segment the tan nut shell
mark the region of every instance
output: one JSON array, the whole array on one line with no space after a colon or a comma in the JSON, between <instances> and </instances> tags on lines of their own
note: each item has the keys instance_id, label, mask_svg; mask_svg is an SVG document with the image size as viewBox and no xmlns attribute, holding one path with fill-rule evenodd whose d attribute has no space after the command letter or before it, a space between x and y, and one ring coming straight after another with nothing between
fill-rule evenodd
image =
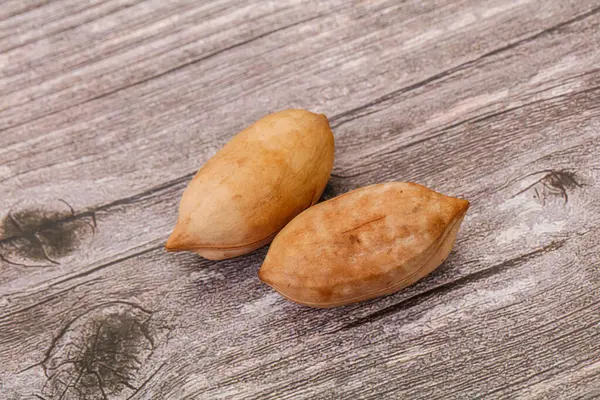
<instances>
[{"instance_id":1,"label":"tan nut shell","mask_svg":"<svg viewBox=\"0 0 600 400\"><path fill-rule=\"evenodd\" d=\"M333 165L334 153L334 139L326 117L304 110L290 109L265 116L235 136L200 169L184 192L180 203L178 222L166 244L166 249L170 251L186 250L193 251L208 259L225 259L245 254L271 242L276 233L298 214L318 201L327 183Z\"/></svg>"},{"instance_id":2,"label":"tan nut shell","mask_svg":"<svg viewBox=\"0 0 600 400\"><path fill-rule=\"evenodd\" d=\"M300 214L279 233L274 240L259 273L260 279L271 286L288 299L307 306L323 308L340 306L394 293L428 275L442 263L451 251L460 225L469 206L468 201L446 196L414 183L393 182L363 187L314 206Z\"/></svg>"}]
</instances>

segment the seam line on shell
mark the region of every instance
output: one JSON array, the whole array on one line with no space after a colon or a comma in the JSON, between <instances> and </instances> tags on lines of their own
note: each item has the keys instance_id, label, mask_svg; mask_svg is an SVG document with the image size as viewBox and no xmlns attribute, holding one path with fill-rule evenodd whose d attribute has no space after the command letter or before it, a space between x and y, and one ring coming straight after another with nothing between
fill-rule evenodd
<instances>
[{"instance_id":1,"label":"seam line on shell","mask_svg":"<svg viewBox=\"0 0 600 400\"><path fill-rule=\"evenodd\" d=\"M224 247L220 247L214 246L215 247L205 246L200 246L188 247L184 249L177 249L175 248L166 250L177 251L200 250L204 249L211 250L220 250L239 249L255 245L268 239L275 236L281 229L280 229L260 240L246 244L237 246Z\"/></svg>"},{"instance_id":2,"label":"seam line on shell","mask_svg":"<svg viewBox=\"0 0 600 400\"><path fill-rule=\"evenodd\" d=\"M271 234L266 236L262 239L246 244L237 246L223 247L214 246L214 247L207 246L203 246L191 247L184 249L179 249L173 248L171 249L167 248L168 251L174 251L205 250L222 250L241 249L245 247L250 247L265 241L272 237L275 237L285 226L291 222L291 219L281 227ZM313 201L303 210L296 215L296 216L300 214L305 211L316 203L320 197L320 195L314 200L317 191L315 187L313 198Z\"/></svg>"}]
</instances>

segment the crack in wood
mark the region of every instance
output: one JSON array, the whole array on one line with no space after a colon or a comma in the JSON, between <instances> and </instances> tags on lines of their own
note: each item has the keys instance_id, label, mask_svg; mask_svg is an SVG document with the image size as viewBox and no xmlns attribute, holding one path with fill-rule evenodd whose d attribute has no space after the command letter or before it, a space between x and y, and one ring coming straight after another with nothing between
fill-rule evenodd
<instances>
[{"instance_id":1,"label":"crack in wood","mask_svg":"<svg viewBox=\"0 0 600 400\"><path fill-rule=\"evenodd\" d=\"M441 128L439 131L431 135L402 145L394 148L388 151L379 153L378 157L383 158L386 156L394 154L401 150L405 150L409 148L425 142L446 135L448 130L470 123L476 123L525 108L535 104L538 104L562 98L568 99L571 97L593 91L597 91L600 90L600 85L580 91L562 94L543 99L537 100L517 106L508 108L504 110L490 113L486 115L478 115ZM355 174L345 175L336 174L335 177L341 179L348 179L357 177L369 172L369 170L363 170ZM359 168L363 168L375 165L382 161L374 161L365 164L361 164Z\"/></svg>"},{"instance_id":2,"label":"crack in wood","mask_svg":"<svg viewBox=\"0 0 600 400\"><path fill-rule=\"evenodd\" d=\"M476 58L449 69L443 71L428 78L405 87L398 89L360 106L336 115L329 120L333 123L331 128L336 128L355 119L381 111L381 109L375 110L371 112L351 118L347 120L342 120L346 116L352 116L358 112L387 101L392 100L397 96L425 86L430 83L434 82L474 65L480 61L503 52L517 47L521 45L535 40L548 34L556 31L566 26L580 21L594 15L600 11L600 7L596 7L587 12L543 30L542 31L530 36L490 51ZM340 122L334 123L339 120Z\"/></svg>"},{"instance_id":3,"label":"crack in wood","mask_svg":"<svg viewBox=\"0 0 600 400\"><path fill-rule=\"evenodd\" d=\"M204 56L189 61L155 75L143 79L95 96L79 103L62 108L36 117L2 129L0 129L0 133L7 131L58 113L74 108L78 107L91 102L114 94L122 91L148 82L162 77L178 71L203 61L205 61L225 52L245 45L275 33L310 21L323 16L319 15L302 20L261 34L216 51ZM28 102L18 104L22 106Z\"/></svg>"},{"instance_id":4,"label":"crack in wood","mask_svg":"<svg viewBox=\"0 0 600 400\"><path fill-rule=\"evenodd\" d=\"M109 12L105 14L100 15L90 20L85 20L79 24L55 31L48 35L31 39L17 45L4 49L0 54L7 53L14 50L21 48L34 43L37 43L42 40L46 40L50 38L66 32L72 31L85 25L93 22L107 17L111 15L132 7L140 3L125 5L121 5L117 7ZM95 6L101 6L99 4Z\"/></svg>"},{"instance_id":5,"label":"crack in wood","mask_svg":"<svg viewBox=\"0 0 600 400\"><path fill-rule=\"evenodd\" d=\"M410 297L390 306L384 308L364 317L355 320L329 333L334 334L352 329L367 324L371 323L403 310L408 309L421 302L434 296L444 294L465 286L465 285L485 279L503 272L513 267L521 265L545 254L561 248L565 244L566 240L555 241L545 246L501 263L467 275L452 281L444 283Z\"/></svg>"},{"instance_id":6,"label":"crack in wood","mask_svg":"<svg viewBox=\"0 0 600 400\"><path fill-rule=\"evenodd\" d=\"M98 271L119 263L160 249L161 251L164 247L163 243L134 253L102 264L71 276L65 278L50 284L50 287L56 286L71 280L76 279L87 276L94 273Z\"/></svg>"},{"instance_id":7,"label":"crack in wood","mask_svg":"<svg viewBox=\"0 0 600 400\"><path fill-rule=\"evenodd\" d=\"M40 4L29 6L25 8L22 10L9 14L0 20L0 22L3 21L7 20L14 17L27 13L33 10L37 9L46 5L50 3L47 1L45 1Z\"/></svg>"},{"instance_id":8,"label":"crack in wood","mask_svg":"<svg viewBox=\"0 0 600 400\"><path fill-rule=\"evenodd\" d=\"M95 278L83 282L65 289L52 294L52 295L45 299L38 301L33 304L0 316L0 321L4 320L8 320L9 318L21 313L28 311L32 309L43 305L53 300L56 300L59 296L76 288L94 282L100 281L100 278Z\"/></svg>"},{"instance_id":9,"label":"crack in wood","mask_svg":"<svg viewBox=\"0 0 600 400\"><path fill-rule=\"evenodd\" d=\"M158 373L166 364L167 363L163 363L142 383L127 399L127 400L131 399L141 391Z\"/></svg>"}]
</instances>

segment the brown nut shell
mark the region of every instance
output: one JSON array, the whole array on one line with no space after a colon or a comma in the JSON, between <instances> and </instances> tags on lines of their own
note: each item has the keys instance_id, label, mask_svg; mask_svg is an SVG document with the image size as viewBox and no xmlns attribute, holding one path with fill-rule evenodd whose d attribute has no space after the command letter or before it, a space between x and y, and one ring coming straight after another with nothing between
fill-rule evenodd
<instances>
[{"instance_id":1,"label":"brown nut shell","mask_svg":"<svg viewBox=\"0 0 600 400\"><path fill-rule=\"evenodd\" d=\"M265 116L235 136L200 169L184 192L180 203L178 221L166 244L166 249L170 251L190 250L208 259L225 259L245 254L271 242L277 232L298 214L318 201L327 183L333 165L334 153L334 139L326 116L304 110L290 109Z\"/></svg>"},{"instance_id":2,"label":"brown nut shell","mask_svg":"<svg viewBox=\"0 0 600 400\"><path fill-rule=\"evenodd\" d=\"M271 286L288 299L307 306L322 308L336 307L394 293L426 276L434 270L446 259L454 244L458 230L469 206L469 201L442 195L416 183L392 182L364 187L347 193L312 207L296 217L276 236L259 271L260 279Z\"/></svg>"}]
</instances>

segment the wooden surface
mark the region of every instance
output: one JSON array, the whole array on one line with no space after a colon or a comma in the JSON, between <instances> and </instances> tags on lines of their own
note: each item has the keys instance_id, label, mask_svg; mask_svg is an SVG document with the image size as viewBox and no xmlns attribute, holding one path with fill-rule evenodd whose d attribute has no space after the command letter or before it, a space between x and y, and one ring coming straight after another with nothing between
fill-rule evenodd
<instances>
[{"instance_id":1,"label":"wooden surface","mask_svg":"<svg viewBox=\"0 0 600 400\"><path fill-rule=\"evenodd\" d=\"M470 399L474 398L592 399L600 396L600 0L525 0L285 1L41 0L5 0L0 2L0 393L1 399L305 399ZM390 180L415 181L447 194L466 197L472 204L451 257L430 277L392 296L339 309L315 310L289 303L259 281L256 274L267 249L230 261L210 262L191 254L166 254L162 247L174 223L180 195L195 171L235 133L268 112L295 106L327 114L336 137L336 160L326 199L363 185Z\"/></svg>"}]
</instances>

